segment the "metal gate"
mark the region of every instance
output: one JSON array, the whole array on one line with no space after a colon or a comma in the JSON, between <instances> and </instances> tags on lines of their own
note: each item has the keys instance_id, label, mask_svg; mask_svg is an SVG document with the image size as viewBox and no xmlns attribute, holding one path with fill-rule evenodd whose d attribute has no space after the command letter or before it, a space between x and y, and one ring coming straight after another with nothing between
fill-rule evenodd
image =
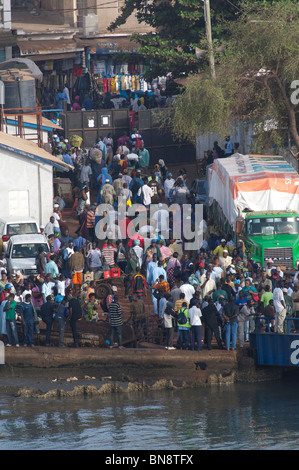
<instances>
[{"instance_id":1,"label":"metal gate","mask_svg":"<svg viewBox=\"0 0 299 470\"><path fill-rule=\"evenodd\" d=\"M71 135L76 134L83 138L83 145L88 148L93 146L99 137L104 137L111 133L114 143L125 132L130 133L130 117L128 109L102 109L91 111L68 111L61 115L62 126L65 130L65 136L69 138ZM196 157L196 151L195 146L187 142L179 142L175 140L170 130L162 126L163 109L152 109L139 112L137 120L135 124L142 136L146 147L149 151L151 164L157 163L159 159L163 159L166 164L190 163L195 161Z\"/></svg>"},{"instance_id":2,"label":"metal gate","mask_svg":"<svg viewBox=\"0 0 299 470\"><path fill-rule=\"evenodd\" d=\"M88 148L93 146L97 141L98 137L105 137L110 133L115 141L121 136L124 131L128 132L129 126L129 110L125 109L118 110L102 109L103 110L81 111L70 111L61 115L62 126L65 130L65 136L68 137L75 134L83 138L83 145Z\"/></svg>"},{"instance_id":3,"label":"metal gate","mask_svg":"<svg viewBox=\"0 0 299 470\"><path fill-rule=\"evenodd\" d=\"M151 163L156 163L159 159L163 159L166 164L190 163L196 161L196 151L195 146L187 142L179 142L175 140L170 130L165 126L163 126L163 117L166 110L157 108L149 110L140 111L138 117L138 128L144 140L146 148L150 151Z\"/></svg>"}]
</instances>

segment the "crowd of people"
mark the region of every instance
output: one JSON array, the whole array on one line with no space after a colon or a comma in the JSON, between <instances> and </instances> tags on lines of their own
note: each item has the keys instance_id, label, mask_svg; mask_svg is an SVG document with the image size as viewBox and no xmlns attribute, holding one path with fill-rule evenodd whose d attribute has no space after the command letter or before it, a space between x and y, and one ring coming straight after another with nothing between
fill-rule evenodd
<instances>
[{"instance_id":1,"label":"crowd of people","mask_svg":"<svg viewBox=\"0 0 299 470\"><path fill-rule=\"evenodd\" d=\"M64 86L60 87L56 94L46 87L42 90L41 103L44 108L50 110L52 109L72 111L107 109L114 109L125 108L136 113L148 109L170 107L172 106L174 98L168 94L164 96L160 84L151 92L146 91L141 93L135 92L128 89L125 93L121 94L112 93L108 91L101 93L94 93L93 91L77 94L74 90L71 91L66 83Z\"/></svg>"},{"instance_id":2,"label":"crowd of people","mask_svg":"<svg viewBox=\"0 0 299 470\"><path fill-rule=\"evenodd\" d=\"M223 233L217 222L206 217L202 222L203 238L196 250L185 250L184 226L180 239L173 237L173 221L164 204L190 205L193 225L194 196L190 190L190 177L185 168L180 168L175 175L170 172L162 159L153 165L140 133L134 128L130 136L125 133L114 142L111 135L99 138L92 148L86 150L77 138L75 144L57 135L52 136L53 154L69 163L73 170L63 175L71 178L73 190L72 214L77 218L76 230L70 234L68 223L64 218L65 201L59 196L55 197L53 211L46 226L40 228L48 240L50 249L46 254L41 248L36 257L37 275L24 279L21 273L12 276L7 272L4 255L1 260L0 303L0 334L6 335L7 346L19 346L16 317L23 327L24 346L34 346L34 338L42 320L46 326L46 345L50 345L53 323L57 321L59 333L59 346L64 347L64 334L66 322L70 323L73 335L73 347L79 347L77 322L82 319L95 323L104 319L110 322L110 337L106 339L111 348L116 344L123 348L122 327L125 322L132 322L135 333L146 339L148 334L147 317L152 313L163 333L163 340L166 350L181 349L201 350L205 347L210 350L214 338L219 349L232 350L242 348L249 339L249 333L257 329L269 333L284 333L288 327L285 318L295 318L289 325L291 331L299 331L299 282L281 267L268 260L267 266L263 268L253 261L250 251L246 253L242 242L234 242L231 235ZM97 281L116 268L122 274L124 294L130 301L130 316L126 318L117 287L110 278L111 292L104 298L98 298L96 287ZM145 210L145 224L139 225L129 211L132 204L140 204ZM120 205L124 208L124 217L119 220L117 215ZM151 217L150 209L152 204L157 204L158 211ZM98 211L104 203L111 208L102 214ZM164 237L163 225L167 219L168 236ZM99 237L98 224L103 228ZM151 312L147 309L150 301Z\"/></svg>"}]
</instances>

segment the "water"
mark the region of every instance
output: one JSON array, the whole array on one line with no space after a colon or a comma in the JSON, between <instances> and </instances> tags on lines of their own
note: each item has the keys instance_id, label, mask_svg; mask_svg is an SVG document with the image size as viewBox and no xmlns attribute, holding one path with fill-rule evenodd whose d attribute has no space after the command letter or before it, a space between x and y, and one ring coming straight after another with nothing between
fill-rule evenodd
<instances>
[{"instance_id":1,"label":"water","mask_svg":"<svg viewBox=\"0 0 299 470\"><path fill-rule=\"evenodd\" d=\"M88 398L54 399L23 399L5 396L0 396L0 450L7 450L127 450L172 450L180 451L203 450L293 450L299 448L299 383L280 383L247 384L179 391L172 391L120 394Z\"/></svg>"}]
</instances>

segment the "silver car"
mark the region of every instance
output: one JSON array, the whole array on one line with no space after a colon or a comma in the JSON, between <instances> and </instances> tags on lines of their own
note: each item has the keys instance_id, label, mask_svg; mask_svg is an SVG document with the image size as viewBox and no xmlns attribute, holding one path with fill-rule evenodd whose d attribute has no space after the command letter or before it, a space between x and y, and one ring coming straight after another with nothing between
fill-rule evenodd
<instances>
[{"instance_id":1,"label":"silver car","mask_svg":"<svg viewBox=\"0 0 299 470\"><path fill-rule=\"evenodd\" d=\"M41 234L27 234L25 235L19 235L13 236L9 239L6 256L7 260L7 269L9 275L14 275L19 271L23 276L25 278L37 274L37 270L35 260L39 247L42 246L45 254L50 251L46 237Z\"/></svg>"},{"instance_id":2,"label":"silver car","mask_svg":"<svg viewBox=\"0 0 299 470\"><path fill-rule=\"evenodd\" d=\"M1 244L3 244L3 252L7 252L8 242L11 236L27 234L36 234L40 233L40 229L36 221L31 218L9 217L4 219L0 217L0 232Z\"/></svg>"}]
</instances>

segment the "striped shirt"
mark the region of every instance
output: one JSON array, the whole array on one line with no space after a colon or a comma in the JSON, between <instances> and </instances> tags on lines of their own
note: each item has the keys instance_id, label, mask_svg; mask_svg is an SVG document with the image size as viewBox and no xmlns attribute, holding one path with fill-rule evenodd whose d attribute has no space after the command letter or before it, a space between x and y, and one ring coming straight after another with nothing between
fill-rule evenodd
<instances>
[{"instance_id":1,"label":"striped shirt","mask_svg":"<svg viewBox=\"0 0 299 470\"><path fill-rule=\"evenodd\" d=\"M86 224L87 228L93 228L95 225L95 212L91 210L90 209L87 213L87 217Z\"/></svg>"},{"instance_id":2,"label":"striped shirt","mask_svg":"<svg viewBox=\"0 0 299 470\"><path fill-rule=\"evenodd\" d=\"M118 302L116 302L112 301L109 306L109 314L111 322L111 326L121 326L122 324L122 313L121 308Z\"/></svg>"},{"instance_id":3,"label":"striped shirt","mask_svg":"<svg viewBox=\"0 0 299 470\"><path fill-rule=\"evenodd\" d=\"M105 259L106 263L110 266L114 265L115 264L114 255L117 250L114 246L107 246L103 248L102 253L102 254Z\"/></svg>"}]
</instances>

